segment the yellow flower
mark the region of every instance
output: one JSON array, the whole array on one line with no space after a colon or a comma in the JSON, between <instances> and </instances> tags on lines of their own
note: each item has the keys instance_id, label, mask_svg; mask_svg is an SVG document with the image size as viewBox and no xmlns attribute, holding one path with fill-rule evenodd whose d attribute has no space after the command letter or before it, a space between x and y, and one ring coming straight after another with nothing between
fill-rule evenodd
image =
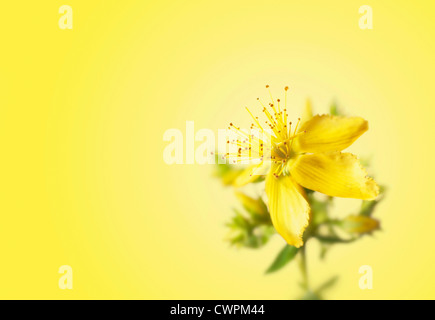
<instances>
[{"instance_id":1,"label":"yellow flower","mask_svg":"<svg viewBox=\"0 0 435 320\"><path fill-rule=\"evenodd\" d=\"M232 157L240 161L256 159L261 160L260 164L252 165L234 181L237 186L241 186L258 178L258 175L266 175L266 193L268 197L268 206L272 222L276 230L286 241L290 245L297 247L303 246L303 233L309 223L310 215L310 208L306 198L304 188L320 192L330 196L370 200L376 198L379 192L379 188L373 179L369 178L355 155L340 152L348 147L369 128L367 121L358 117L349 117L325 115L317 115L311 118L311 107L308 100L305 115L306 121L300 126L300 118L295 126L287 120L288 116L286 106L288 86L285 90L285 102L283 108L279 99L275 102L271 94L271 101L268 108L262 104L264 113L267 119L265 126L260 125L258 117L254 117L251 112L247 109L254 121L250 128L257 130L262 134L261 138L254 135L250 135L231 124L230 128L237 132L239 139L230 142L237 145L238 149L236 153L227 153L227 156Z\"/></svg>"}]
</instances>

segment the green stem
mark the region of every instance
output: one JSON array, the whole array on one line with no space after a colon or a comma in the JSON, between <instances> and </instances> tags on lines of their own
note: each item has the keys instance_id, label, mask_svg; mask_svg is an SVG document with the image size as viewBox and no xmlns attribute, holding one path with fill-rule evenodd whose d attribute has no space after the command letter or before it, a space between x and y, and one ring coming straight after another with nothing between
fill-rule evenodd
<instances>
[{"instance_id":1,"label":"green stem","mask_svg":"<svg viewBox=\"0 0 435 320\"><path fill-rule=\"evenodd\" d=\"M305 251L306 244L300 248L300 254L301 258L300 263L300 267L302 275L302 284L305 290L309 291L309 285L307 269L306 256L306 249Z\"/></svg>"}]
</instances>

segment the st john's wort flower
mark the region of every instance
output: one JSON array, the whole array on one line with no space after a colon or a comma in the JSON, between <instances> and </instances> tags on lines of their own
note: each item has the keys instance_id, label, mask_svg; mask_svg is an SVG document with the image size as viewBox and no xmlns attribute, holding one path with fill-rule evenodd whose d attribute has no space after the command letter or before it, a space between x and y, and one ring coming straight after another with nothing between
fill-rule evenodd
<instances>
[{"instance_id":1,"label":"st john's wort flower","mask_svg":"<svg viewBox=\"0 0 435 320\"><path fill-rule=\"evenodd\" d=\"M252 181L264 174L266 181L266 192L268 199L268 208L273 225L277 231L286 241L290 245L297 247L303 246L303 234L310 221L310 207L306 197L304 188L320 192L330 196L368 200L376 199L380 189L373 179L369 177L354 154L341 152L348 147L368 129L367 121L359 117L348 117L332 115L325 115L305 116L306 120L301 123L300 118L295 125L287 120L287 95L288 87L285 87L285 101L283 105L279 99L275 101L271 95L271 102L267 107L262 103L263 112L267 119L264 124L247 109L254 121L250 128L259 131L261 135L249 134L230 123L230 129L237 133L238 138L228 142L236 145L237 150L226 155L236 161L256 160L261 163L251 166L235 180L235 186L241 186Z\"/></svg>"}]
</instances>

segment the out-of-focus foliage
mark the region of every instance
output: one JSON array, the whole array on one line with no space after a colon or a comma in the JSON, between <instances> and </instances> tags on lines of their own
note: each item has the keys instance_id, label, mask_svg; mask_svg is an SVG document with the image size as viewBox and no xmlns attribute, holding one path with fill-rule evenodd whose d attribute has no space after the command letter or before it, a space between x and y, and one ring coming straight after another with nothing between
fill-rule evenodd
<instances>
[{"instance_id":1,"label":"out-of-focus foliage","mask_svg":"<svg viewBox=\"0 0 435 320\"><path fill-rule=\"evenodd\" d=\"M234 208L234 215L231 220L227 225L230 229L230 233L228 237L230 243L238 247L258 248L266 244L272 235L275 234L275 230L272 225L266 205L261 198L252 198L241 192L236 192L236 196L240 201L244 209L244 213Z\"/></svg>"}]
</instances>

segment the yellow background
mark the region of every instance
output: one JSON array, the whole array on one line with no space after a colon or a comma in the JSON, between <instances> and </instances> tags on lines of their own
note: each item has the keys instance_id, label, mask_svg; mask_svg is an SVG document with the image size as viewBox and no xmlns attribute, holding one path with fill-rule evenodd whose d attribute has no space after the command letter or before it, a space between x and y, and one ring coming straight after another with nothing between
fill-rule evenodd
<instances>
[{"instance_id":1,"label":"yellow background","mask_svg":"<svg viewBox=\"0 0 435 320\"><path fill-rule=\"evenodd\" d=\"M184 129L186 120L195 121L195 130L225 128L230 121L243 125L250 123L243 106L256 107L256 97L268 98L264 84L270 84L274 94L279 97L285 84L290 86L291 114L297 116L306 97L311 97L316 112L325 112L334 99L349 113L369 119L370 130L351 147L351 151L371 157L373 174L380 183L388 186L388 196L375 213L382 222L383 231L354 244L334 247L324 263L318 260L319 247L314 241L307 243L310 279L315 286L333 275L341 276L337 285L326 294L329 299L364 299L435 298L434 201L433 190L435 154L433 148L435 110L434 106L435 6L429 1L182 1L52 1L3 2L0 12L1 47L0 78L0 215L0 298L15 299L116 299L285 299L298 297L300 275L295 263L268 277L262 274L284 243L276 236L263 250L236 250L223 240L227 231L224 224L237 204L231 190L224 189L211 175L213 167L209 165L168 165L163 162L163 133L170 128ZM358 8L365 3L373 7L373 30L360 30ZM58 25L59 6L69 4L73 10L73 30L61 30ZM58 286L60 265L70 265L73 269L73 290L61 290ZM358 286L360 265L370 265L373 269L373 290L361 290Z\"/></svg>"}]
</instances>

